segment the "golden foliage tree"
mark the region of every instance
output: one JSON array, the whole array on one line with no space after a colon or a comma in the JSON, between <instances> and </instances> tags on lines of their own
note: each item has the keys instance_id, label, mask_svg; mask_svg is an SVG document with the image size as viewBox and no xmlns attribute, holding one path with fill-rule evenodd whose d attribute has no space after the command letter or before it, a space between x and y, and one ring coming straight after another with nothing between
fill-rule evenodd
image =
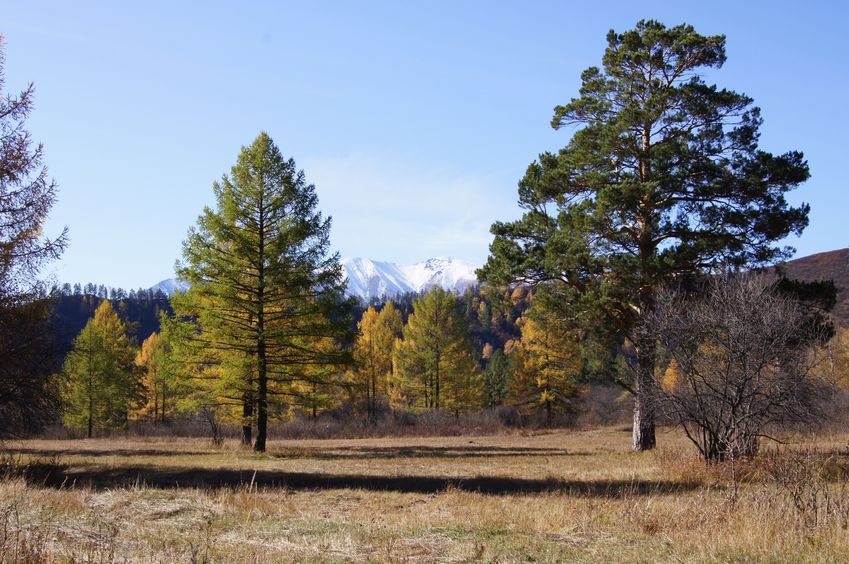
<instances>
[{"instance_id":1,"label":"golden foliage tree","mask_svg":"<svg viewBox=\"0 0 849 564\"><path fill-rule=\"evenodd\" d=\"M575 398L579 390L579 379L583 365L578 336L574 330L565 329L553 319L542 312L533 310L521 320L521 339L516 345L514 351L516 362L513 395L514 402L526 407L544 410L549 421L555 412L565 410Z\"/></svg>"},{"instance_id":2,"label":"golden foliage tree","mask_svg":"<svg viewBox=\"0 0 849 564\"><path fill-rule=\"evenodd\" d=\"M130 410L138 404L141 398L141 387L133 370L135 351L127 336L126 326L116 314L108 300L104 300L97 309L94 316L75 339L71 351L64 362L64 422L69 428L86 429L88 437L92 437L94 429L126 427Z\"/></svg>"},{"instance_id":3,"label":"golden foliage tree","mask_svg":"<svg viewBox=\"0 0 849 564\"><path fill-rule=\"evenodd\" d=\"M378 405L388 397L392 367L393 354L396 340L401 337L403 329L403 320L401 314L389 301L378 313L372 306L367 309L358 325L358 335L354 347L354 355L355 367L353 373L355 397L363 402L370 418L374 416Z\"/></svg>"},{"instance_id":4,"label":"golden foliage tree","mask_svg":"<svg viewBox=\"0 0 849 564\"><path fill-rule=\"evenodd\" d=\"M142 374L142 383L145 390L145 402L141 410L141 414L151 418L155 422L163 422L178 408L175 402L179 388L177 380L177 364L173 359L170 332L158 333L154 332L143 342L135 358L135 363Z\"/></svg>"}]
</instances>

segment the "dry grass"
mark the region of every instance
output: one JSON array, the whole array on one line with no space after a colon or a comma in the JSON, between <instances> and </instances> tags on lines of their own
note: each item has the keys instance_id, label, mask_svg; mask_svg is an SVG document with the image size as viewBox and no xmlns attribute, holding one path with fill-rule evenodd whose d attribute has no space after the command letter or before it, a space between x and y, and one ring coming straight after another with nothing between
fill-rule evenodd
<instances>
[{"instance_id":1,"label":"dry grass","mask_svg":"<svg viewBox=\"0 0 849 564\"><path fill-rule=\"evenodd\" d=\"M743 478L736 501L731 494L729 467L705 467L675 432L662 433L657 453L628 453L630 435L622 429L486 437L412 438L272 442L268 455L257 456L230 443L216 450L200 440L142 440L30 441L5 445L14 458L9 477L0 482L0 561L158 561L503 561L849 561L849 492L846 488L846 436L794 437L795 444L768 452L761 460L735 468Z\"/></svg>"}]
</instances>

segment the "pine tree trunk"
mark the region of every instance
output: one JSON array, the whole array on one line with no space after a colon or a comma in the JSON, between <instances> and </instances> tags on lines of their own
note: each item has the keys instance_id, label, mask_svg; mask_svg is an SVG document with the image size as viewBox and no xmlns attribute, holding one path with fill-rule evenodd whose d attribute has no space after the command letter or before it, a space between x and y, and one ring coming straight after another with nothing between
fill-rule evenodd
<instances>
[{"instance_id":1,"label":"pine tree trunk","mask_svg":"<svg viewBox=\"0 0 849 564\"><path fill-rule=\"evenodd\" d=\"M635 386L633 434L633 451L644 451L653 449L656 445L655 422L654 379L655 350L653 345L646 343L637 345L638 365Z\"/></svg>"},{"instance_id":2,"label":"pine tree trunk","mask_svg":"<svg viewBox=\"0 0 849 564\"><path fill-rule=\"evenodd\" d=\"M656 445L655 428L654 376L656 348L653 336L643 334L634 339L638 364L635 382L634 422L633 427L633 450L638 451L652 450ZM639 273L645 277L651 270L651 265L656 256L657 244L652 231L655 212L650 197L647 201L641 200L639 219L640 228L638 243L640 264ZM652 181L651 158L651 142L652 122L643 125L641 150L639 157L639 180L646 183ZM655 309L655 303L653 287L648 281L644 281L639 292L639 316L646 321Z\"/></svg>"}]
</instances>

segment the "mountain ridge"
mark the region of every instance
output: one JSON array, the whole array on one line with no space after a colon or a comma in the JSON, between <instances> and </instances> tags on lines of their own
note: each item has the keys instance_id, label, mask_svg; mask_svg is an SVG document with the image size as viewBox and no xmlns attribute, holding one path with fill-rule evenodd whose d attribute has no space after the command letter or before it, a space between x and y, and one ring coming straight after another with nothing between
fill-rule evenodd
<instances>
[{"instance_id":1,"label":"mountain ridge","mask_svg":"<svg viewBox=\"0 0 849 564\"><path fill-rule=\"evenodd\" d=\"M399 264L360 257L352 257L339 260L343 270L343 277L348 283L346 293L367 301L391 297L406 293L416 293L438 286L450 291L458 293L477 283L476 271L477 266L467 261L446 257L435 257L411 264ZM188 287L187 283L174 278L170 278L161 281L150 288L155 292L160 290L170 297L177 292L185 291Z\"/></svg>"},{"instance_id":2,"label":"mountain ridge","mask_svg":"<svg viewBox=\"0 0 849 564\"><path fill-rule=\"evenodd\" d=\"M358 257L340 259L345 278L348 282L347 293L367 301L395 296L409 292L420 292L436 285L455 292L461 292L477 283L475 272L476 267L471 263L453 258L437 257L407 265ZM849 327L849 247L808 255L790 260L779 265L789 277L805 281L833 279L837 290L837 302L831 314L839 326ZM185 283L172 278L161 281L150 289L161 290L170 297L176 291L184 291L189 286Z\"/></svg>"}]
</instances>

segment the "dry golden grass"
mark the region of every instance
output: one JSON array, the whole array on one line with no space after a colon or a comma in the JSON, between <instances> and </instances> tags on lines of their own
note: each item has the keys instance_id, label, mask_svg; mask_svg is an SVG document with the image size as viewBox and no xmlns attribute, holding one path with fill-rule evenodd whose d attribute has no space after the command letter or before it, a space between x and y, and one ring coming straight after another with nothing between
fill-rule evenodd
<instances>
[{"instance_id":1,"label":"dry golden grass","mask_svg":"<svg viewBox=\"0 0 849 564\"><path fill-rule=\"evenodd\" d=\"M0 482L0 561L219 561L224 562L329 561L777 561L849 561L849 491L844 486L846 436L794 437L796 444L734 469L745 478L734 500L727 466L706 468L676 431L662 433L657 453L628 453L630 435L623 428L470 438L379 439L271 442L268 455L255 455L233 443L216 450L201 440L139 440L29 441L6 444L18 469L30 464L25 477L10 477ZM830 454L828 474L816 474L822 458L810 448Z\"/></svg>"}]
</instances>

